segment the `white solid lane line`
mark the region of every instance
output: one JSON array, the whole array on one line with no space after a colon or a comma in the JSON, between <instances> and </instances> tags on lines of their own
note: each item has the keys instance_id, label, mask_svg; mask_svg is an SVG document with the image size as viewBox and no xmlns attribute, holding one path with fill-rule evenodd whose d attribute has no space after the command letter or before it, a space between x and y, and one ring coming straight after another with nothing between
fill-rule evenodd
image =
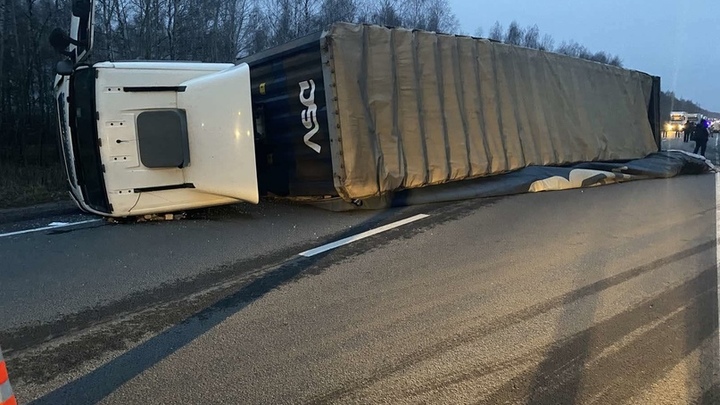
<instances>
[{"instance_id":1,"label":"white solid lane line","mask_svg":"<svg viewBox=\"0 0 720 405\"><path fill-rule=\"evenodd\" d=\"M310 257L351 243L404 225L429 217L429 215L423 214L420 214L401 220L376 228L333 242L299 253L299 256Z\"/></svg>"},{"instance_id":2,"label":"white solid lane line","mask_svg":"<svg viewBox=\"0 0 720 405\"><path fill-rule=\"evenodd\" d=\"M716 223L716 267L717 275L718 307L718 317L720 323L720 247L717 245L720 240L720 173L716 173L715 177L716 187L715 193L716 201L716 215L715 219ZM720 335L719 338L720 341Z\"/></svg>"},{"instance_id":3,"label":"white solid lane line","mask_svg":"<svg viewBox=\"0 0 720 405\"><path fill-rule=\"evenodd\" d=\"M716 215L715 219L716 223L716 266L717 276L718 308L718 317L720 323L720 247L717 245L720 240L720 173L716 173L715 177L716 187L715 193L716 201ZM720 335L719 338L720 341Z\"/></svg>"},{"instance_id":4,"label":"white solid lane line","mask_svg":"<svg viewBox=\"0 0 720 405\"><path fill-rule=\"evenodd\" d=\"M44 227L34 228L23 230L0 234L0 238L5 237L13 236L30 233L62 228L79 225L97 222L102 221L102 219L91 219L93 220L88 220L70 223L60 222L54 222Z\"/></svg>"}]
</instances>

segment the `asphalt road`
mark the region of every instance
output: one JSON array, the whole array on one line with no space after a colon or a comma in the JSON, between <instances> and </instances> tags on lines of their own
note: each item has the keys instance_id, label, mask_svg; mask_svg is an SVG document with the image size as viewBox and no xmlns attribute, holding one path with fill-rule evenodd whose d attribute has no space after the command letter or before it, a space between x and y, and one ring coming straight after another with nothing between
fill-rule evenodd
<instances>
[{"instance_id":1,"label":"asphalt road","mask_svg":"<svg viewBox=\"0 0 720 405\"><path fill-rule=\"evenodd\" d=\"M662 145L663 149L678 149L690 152L694 151L695 141L683 142L682 136L676 137L672 134L668 137L662 139ZM717 165L720 165L720 134L713 134L711 138L709 139L705 156L710 160Z\"/></svg>"},{"instance_id":2,"label":"asphalt road","mask_svg":"<svg viewBox=\"0 0 720 405\"><path fill-rule=\"evenodd\" d=\"M21 401L41 404L214 403L573 403L720 404L720 384L715 176L703 175L644 181L586 189L423 206L379 212L330 213L310 207L271 203L256 207L236 206L211 211L207 218L158 223L111 225L101 222L0 238L2 296L0 342L9 361L10 375ZM314 257L297 256L303 250L418 214L428 217ZM53 221L74 222L88 219L76 216L0 225L0 234L43 225Z\"/></svg>"},{"instance_id":3,"label":"asphalt road","mask_svg":"<svg viewBox=\"0 0 720 405\"><path fill-rule=\"evenodd\" d=\"M310 207L287 204L271 203L258 205L238 205L212 210L207 218L158 223L154 222L135 224L109 224L101 220L79 226L0 238L0 255L3 259L3 293L7 299L0 308L4 328L14 328L48 322L79 311L132 296L133 305L160 294L158 289L167 288L181 280L197 284L199 275L207 278L208 273L236 273L238 265L246 269L274 263L303 248L314 246L353 227L372 224L396 214L361 211L329 216L328 212ZM96 219L83 214L0 225L0 234L39 227L55 222L72 223ZM241 261L251 261L250 265L243 265Z\"/></svg>"}]
</instances>

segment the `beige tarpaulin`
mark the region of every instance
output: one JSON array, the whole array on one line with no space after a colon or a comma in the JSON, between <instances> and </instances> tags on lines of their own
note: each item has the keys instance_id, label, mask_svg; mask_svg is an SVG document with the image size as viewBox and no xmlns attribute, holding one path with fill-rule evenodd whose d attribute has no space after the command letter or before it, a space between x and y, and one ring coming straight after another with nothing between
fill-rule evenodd
<instances>
[{"instance_id":1,"label":"beige tarpaulin","mask_svg":"<svg viewBox=\"0 0 720 405\"><path fill-rule=\"evenodd\" d=\"M328 106L330 122L338 129L331 134L336 189L344 199L361 199L386 192L502 173L531 165L551 165L578 162L641 158L658 149L647 117L653 78L646 74L550 53L470 38L383 27L340 23L335 25L325 34L326 85L336 104Z\"/></svg>"}]
</instances>

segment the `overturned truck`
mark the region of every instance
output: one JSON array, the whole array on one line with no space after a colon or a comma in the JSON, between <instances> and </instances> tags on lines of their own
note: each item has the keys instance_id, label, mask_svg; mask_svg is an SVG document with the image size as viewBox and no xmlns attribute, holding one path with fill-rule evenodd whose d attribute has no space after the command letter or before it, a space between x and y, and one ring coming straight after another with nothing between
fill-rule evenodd
<instances>
[{"instance_id":1,"label":"overturned truck","mask_svg":"<svg viewBox=\"0 0 720 405\"><path fill-rule=\"evenodd\" d=\"M355 206L390 193L497 175L532 166L561 166L581 162L606 162L639 159L659 150L659 78L635 71L475 38L376 26L336 23L325 31L228 64L169 62L84 62L92 46L92 13L81 7L74 12L70 37L57 36L52 43L69 58L58 64L56 86L61 142L72 196L83 210L105 216L122 217L171 212L238 202L257 203L263 194L318 203L332 201Z\"/></svg>"}]
</instances>

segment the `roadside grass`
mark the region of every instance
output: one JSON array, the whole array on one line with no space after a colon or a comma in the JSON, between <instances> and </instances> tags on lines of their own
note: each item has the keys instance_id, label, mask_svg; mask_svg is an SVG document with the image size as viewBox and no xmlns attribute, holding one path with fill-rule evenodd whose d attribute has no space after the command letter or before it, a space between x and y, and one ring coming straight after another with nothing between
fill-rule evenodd
<instances>
[{"instance_id":1,"label":"roadside grass","mask_svg":"<svg viewBox=\"0 0 720 405\"><path fill-rule=\"evenodd\" d=\"M0 163L0 209L7 208L12 208L57 201L68 199L65 173L60 165L46 166L40 166L34 165L22 166Z\"/></svg>"}]
</instances>

